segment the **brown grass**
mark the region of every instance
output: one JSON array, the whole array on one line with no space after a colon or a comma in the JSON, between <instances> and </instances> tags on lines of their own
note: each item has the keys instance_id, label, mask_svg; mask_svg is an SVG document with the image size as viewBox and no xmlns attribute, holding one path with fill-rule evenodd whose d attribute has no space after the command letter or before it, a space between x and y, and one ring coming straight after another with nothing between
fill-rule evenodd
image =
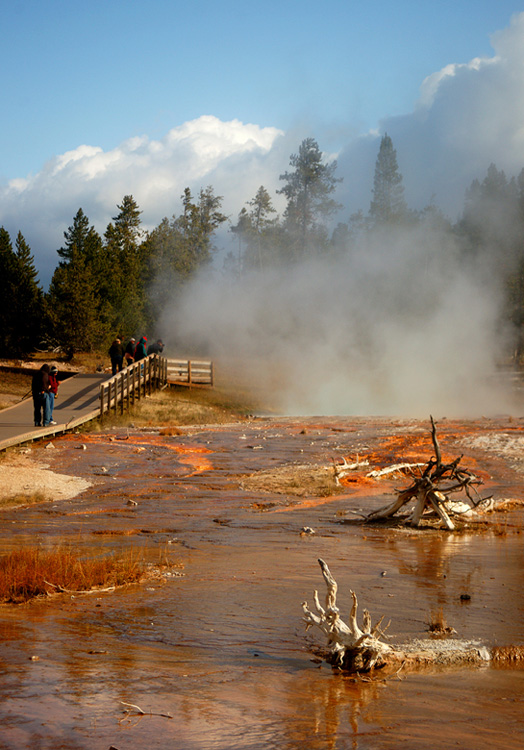
<instances>
[{"instance_id":1,"label":"brown grass","mask_svg":"<svg viewBox=\"0 0 524 750\"><path fill-rule=\"evenodd\" d=\"M30 494L19 493L6 497L0 497L0 509L4 509L12 507L32 505L46 501L48 499L42 491L38 491Z\"/></svg>"},{"instance_id":2,"label":"brown grass","mask_svg":"<svg viewBox=\"0 0 524 750\"><path fill-rule=\"evenodd\" d=\"M336 485L333 469L329 467L310 465L287 464L283 466L261 471L242 479L242 489L249 491L291 495L301 497L327 497L341 493L345 489Z\"/></svg>"},{"instance_id":3,"label":"brown grass","mask_svg":"<svg viewBox=\"0 0 524 750\"><path fill-rule=\"evenodd\" d=\"M192 389L172 387L162 391L158 391L136 403L128 412L121 416L112 414L104 418L103 423L93 422L89 428L95 430L118 427L126 427L132 424L137 427L150 426L163 426L162 434L177 434L176 426L220 424L244 420L259 409L260 405L253 400L246 394L233 393L227 389L215 387L207 389Z\"/></svg>"},{"instance_id":4,"label":"brown grass","mask_svg":"<svg viewBox=\"0 0 524 750\"><path fill-rule=\"evenodd\" d=\"M16 550L0 558L0 602L9 603L21 603L42 595L64 591L84 592L137 582L145 577L145 568L135 552L131 551L120 557L113 555L92 559L83 558L69 546L63 545L47 551L34 547Z\"/></svg>"},{"instance_id":5,"label":"brown grass","mask_svg":"<svg viewBox=\"0 0 524 750\"><path fill-rule=\"evenodd\" d=\"M429 632L435 635L449 635L457 632L450 626L449 626L444 615L442 606L436 610L431 611L428 623L428 628Z\"/></svg>"}]
</instances>

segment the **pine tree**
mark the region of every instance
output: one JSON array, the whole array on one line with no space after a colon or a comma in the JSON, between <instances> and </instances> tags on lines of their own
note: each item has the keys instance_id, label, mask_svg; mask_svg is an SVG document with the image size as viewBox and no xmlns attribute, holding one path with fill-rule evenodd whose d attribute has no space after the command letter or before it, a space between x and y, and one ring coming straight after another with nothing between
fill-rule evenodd
<instances>
[{"instance_id":1,"label":"pine tree","mask_svg":"<svg viewBox=\"0 0 524 750\"><path fill-rule=\"evenodd\" d=\"M92 351L98 348L100 344L100 331L95 282L90 268L87 264L84 256L75 250L68 265L64 266L59 265L54 272L48 294L49 314L52 322L55 340L61 347L70 359L78 352Z\"/></svg>"},{"instance_id":2,"label":"pine tree","mask_svg":"<svg viewBox=\"0 0 524 750\"><path fill-rule=\"evenodd\" d=\"M393 146L392 140L386 133L381 140L380 146L375 168L373 194L369 212L369 216L372 226L380 226L403 223L408 217L408 211L404 196L403 178L399 171L396 151Z\"/></svg>"},{"instance_id":3,"label":"pine tree","mask_svg":"<svg viewBox=\"0 0 524 750\"><path fill-rule=\"evenodd\" d=\"M73 220L73 224L64 232L65 246L60 248L57 252L61 259L60 265L65 266L71 261L74 253L77 252L82 255L86 255L86 244L89 231L89 219L84 213L82 208L79 208Z\"/></svg>"},{"instance_id":4,"label":"pine tree","mask_svg":"<svg viewBox=\"0 0 524 750\"><path fill-rule=\"evenodd\" d=\"M274 250L278 217L273 217L277 210L272 206L271 198L265 187L261 186L253 199L246 203L252 209L248 212L245 206L239 213L237 225L231 227L231 231L238 237L239 247L240 267L253 267L261 269L268 267L274 260Z\"/></svg>"},{"instance_id":5,"label":"pine tree","mask_svg":"<svg viewBox=\"0 0 524 750\"><path fill-rule=\"evenodd\" d=\"M0 306L0 353L4 356L9 356L13 343L14 307L16 297L17 275L17 263L10 236L5 227L0 227L0 276L3 290L2 297L2 303Z\"/></svg>"},{"instance_id":6,"label":"pine tree","mask_svg":"<svg viewBox=\"0 0 524 750\"><path fill-rule=\"evenodd\" d=\"M32 352L44 336L47 322L47 311L42 290L38 282L38 276L31 251L21 232L19 232L15 243L16 269L16 295L14 300L13 339L13 350L22 355Z\"/></svg>"},{"instance_id":7,"label":"pine tree","mask_svg":"<svg viewBox=\"0 0 524 750\"><path fill-rule=\"evenodd\" d=\"M101 239L93 227L89 227L89 221L80 207L74 218L73 223L64 233L65 245L57 251L61 259L54 272L47 297L49 315L54 339L71 358L76 351L91 351L102 344L105 332L101 323L101 300L99 279L103 277L100 266L101 260Z\"/></svg>"},{"instance_id":8,"label":"pine tree","mask_svg":"<svg viewBox=\"0 0 524 750\"><path fill-rule=\"evenodd\" d=\"M104 237L105 296L107 300L110 317L108 324L113 330L110 334L112 338L119 333L125 337L137 333L146 326L145 309L146 305L145 272L146 255L145 250L147 243L141 228L140 211L134 197L127 194L118 208L120 212L107 227Z\"/></svg>"},{"instance_id":9,"label":"pine tree","mask_svg":"<svg viewBox=\"0 0 524 750\"><path fill-rule=\"evenodd\" d=\"M341 181L334 176L337 166L336 161L326 165L322 160L322 154L316 141L312 138L306 138L300 145L298 154L290 155L290 165L295 169L279 176L287 184L278 192L287 198L287 206L284 214L285 228L289 241L292 257L298 259L319 250L326 243L327 233L325 223L330 216L342 207L331 197L336 188L336 184Z\"/></svg>"},{"instance_id":10,"label":"pine tree","mask_svg":"<svg viewBox=\"0 0 524 750\"><path fill-rule=\"evenodd\" d=\"M170 221L166 216L159 225L149 234L142 247L146 264L145 278L148 290L148 301L145 309L148 318L152 324L167 302L175 297L178 287L186 282L201 268L210 262L215 248L213 241L216 230L227 218L220 210L222 197L214 195L212 186L200 190L198 202L194 199L188 186L181 197L182 203L182 214L173 216Z\"/></svg>"}]
</instances>

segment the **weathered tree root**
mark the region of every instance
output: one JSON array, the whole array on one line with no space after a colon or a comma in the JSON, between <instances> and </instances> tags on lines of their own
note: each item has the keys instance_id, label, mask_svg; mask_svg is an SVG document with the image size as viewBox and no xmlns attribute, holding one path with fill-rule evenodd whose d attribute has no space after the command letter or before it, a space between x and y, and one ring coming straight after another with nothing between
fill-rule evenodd
<instances>
[{"instance_id":1,"label":"weathered tree root","mask_svg":"<svg viewBox=\"0 0 524 750\"><path fill-rule=\"evenodd\" d=\"M438 640L416 640L409 644L389 645L380 640L387 628L380 630L384 616L372 627L370 613L364 609L362 627L357 624L358 601L355 593L350 591L353 601L348 625L341 619L336 602L337 584L325 562L318 559L327 589L325 607L321 606L316 589L314 593L315 613L309 609L307 602L302 603L306 630L315 625L327 637L327 648L316 653L335 667L348 672L369 672L381 668L390 668L395 671L438 665L447 666L457 665L478 666L493 662L524 666L524 646L516 646L491 648L476 642L454 639Z\"/></svg>"},{"instance_id":2,"label":"weathered tree root","mask_svg":"<svg viewBox=\"0 0 524 750\"><path fill-rule=\"evenodd\" d=\"M443 464L434 419L430 416L432 428L432 439L435 455L427 463L423 471L420 471L419 476L415 476L410 486L399 492L396 501L369 514L364 519L369 522L391 517L409 503L415 503L406 521L412 526L418 527L424 514L428 512L436 513L447 530L453 531L456 527L451 517L470 517L478 507L491 498L480 498L475 487L483 481L467 469L459 468L462 455L448 464ZM462 490L466 495L467 502L452 501L449 496Z\"/></svg>"}]
</instances>

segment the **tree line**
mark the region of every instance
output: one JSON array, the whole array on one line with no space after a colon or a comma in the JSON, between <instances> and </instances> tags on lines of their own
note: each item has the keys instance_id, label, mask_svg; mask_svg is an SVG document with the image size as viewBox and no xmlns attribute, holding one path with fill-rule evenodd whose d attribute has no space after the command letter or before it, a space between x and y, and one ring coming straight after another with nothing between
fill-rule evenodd
<instances>
[{"instance_id":1,"label":"tree line","mask_svg":"<svg viewBox=\"0 0 524 750\"><path fill-rule=\"evenodd\" d=\"M139 207L132 195L126 195L102 237L80 207L64 235L64 243L57 251L59 259L47 293L40 286L33 255L20 231L13 243L6 229L0 227L0 270L4 284L4 303L0 311L0 355L22 356L43 345L60 346L71 358L75 352L103 350L116 335L126 338L139 332L155 330L160 314L173 293L213 260L217 229L230 219L222 211L222 200L209 185L194 196L188 187L183 191L180 214L164 219L149 233L142 228ZM410 209L405 199L403 179L391 137L383 135L376 160L372 193L368 212L360 210L333 227L333 217L343 209L334 196L341 179L336 177L337 161L326 162L317 142L312 138L303 139L296 154L290 155L289 169L279 176L282 186L277 192L285 198L285 210L279 215L265 186L260 186L254 197L247 201L230 227L235 247L225 257L223 272L235 277L257 270L289 266L313 257L328 258L361 251L366 240L419 226L453 241L464 267L482 264L496 275L504 300L503 318L514 326L511 344L517 361L524 353L524 168L518 176L509 178L492 163L482 181L476 178L466 192L462 215L454 224L433 204L419 211Z\"/></svg>"}]
</instances>

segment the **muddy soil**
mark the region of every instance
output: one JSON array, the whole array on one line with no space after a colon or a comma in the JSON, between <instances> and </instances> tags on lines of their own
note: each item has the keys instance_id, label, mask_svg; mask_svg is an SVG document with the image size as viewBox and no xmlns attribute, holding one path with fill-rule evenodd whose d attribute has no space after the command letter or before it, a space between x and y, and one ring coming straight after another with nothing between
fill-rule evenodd
<instances>
[{"instance_id":1,"label":"muddy soil","mask_svg":"<svg viewBox=\"0 0 524 750\"><path fill-rule=\"evenodd\" d=\"M88 554L131 547L140 549L146 561L174 564L164 579L103 594L63 595L25 605L0 607L0 748L24 748L233 749L358 748L521 748L524 744L524 668L433 669L369 683L338 673L315 659L308 645L318 637L303 630L300 603L323 586L316 558L326 559L339 584L338 602L346 616L353 588L374 619L385 613L392 643L426 637L430 614L440 608L458 637L495 645L524 644L523 466L524 420L438 421L437 427L444 458L464 454L461 464L482 474L485 494L514 501L504 513L491 513L484 524L452 533L433 528L414 530L356 523L357 514L385 505L402 482L397 476L374 482L361 474L330 495L331 462L340 456L369 458L371 469L405 461L427 460L432 451L429 425L412 419L257 419L247 423L183 430L172 436L156 430L69 435L53 440L53 451L37 445L32 454L58 474L78 477L91 485L72 499L1 511L0 551L31 543L45 546L66 539Z\"/></svg>"}]
</instances>

